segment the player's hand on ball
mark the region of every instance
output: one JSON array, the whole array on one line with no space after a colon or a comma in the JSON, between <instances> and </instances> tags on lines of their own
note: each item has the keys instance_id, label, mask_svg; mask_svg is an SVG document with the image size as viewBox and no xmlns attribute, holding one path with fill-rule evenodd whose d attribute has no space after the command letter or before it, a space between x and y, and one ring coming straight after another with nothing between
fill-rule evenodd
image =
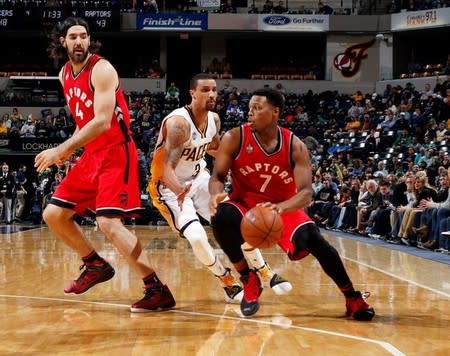
<instances>
[{"instance_id":1,"label":"player's hand on ball","mask_svg":"<svg viewBox=\"0 0 450 356\"><path fill-rule=\"evenodd\" d=\"M279 213L280 215L283 211L283 210L279 205L269 202L263 202L265 203L260 203L256 205L258 206L267 207L272 209Z\"/></svg>"}]
</instances>

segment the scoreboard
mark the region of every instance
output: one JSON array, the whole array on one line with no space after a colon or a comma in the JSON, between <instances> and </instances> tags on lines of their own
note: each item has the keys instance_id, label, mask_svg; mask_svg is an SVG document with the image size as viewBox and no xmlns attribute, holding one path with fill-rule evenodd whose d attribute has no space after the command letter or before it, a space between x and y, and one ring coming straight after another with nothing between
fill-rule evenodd
<instances>
[{"instance_id":1,"label":"scoreboard","mask_svg":"<svg viewBox=\"0 0 450 356\"><path fill-rule=\"evenodd\" d=\"M48 31L52 29L55 24L70 16L76 16L84 18L88 23L92 32L103 31L120 31L120 10L116 8L73 8L53 7L29 8L8 8L0 7L0 31L19 31L24 30L33 31L37 30L44 31Z\"/></svg>"}]
</instances>

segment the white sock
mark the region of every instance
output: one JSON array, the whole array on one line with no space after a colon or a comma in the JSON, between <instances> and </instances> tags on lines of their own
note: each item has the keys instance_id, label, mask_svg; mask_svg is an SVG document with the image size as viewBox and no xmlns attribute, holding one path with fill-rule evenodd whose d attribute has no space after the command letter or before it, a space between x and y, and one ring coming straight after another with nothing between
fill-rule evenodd
<instances>
[{"instance_id":1,"label":"white sock","mask_svg":"<svg viewBox=\"0 0 450 356\"><path fill-rule=\"evenodd\" d=\"M247 260L254 268L259 269L265 266L265 261L259 249L253 247L246 242L245 241L241 246L243 253Z\"/></svg>"}]
</instances>

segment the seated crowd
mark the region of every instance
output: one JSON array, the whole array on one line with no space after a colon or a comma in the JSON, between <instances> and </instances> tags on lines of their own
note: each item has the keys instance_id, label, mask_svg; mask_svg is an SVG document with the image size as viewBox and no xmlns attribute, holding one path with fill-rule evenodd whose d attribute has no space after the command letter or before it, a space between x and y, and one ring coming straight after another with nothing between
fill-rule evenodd
<instances>
[{"instance_id":1,"label":"seated crowd","mask_svg":"<svg viewBox=\"0 0 450 356\"><path fill-rule=\"evenodd\" d=\"M440 251L449 251L449 242L446 233L450 228L450 182L448 175L450 160L448 149L450 145L450 75L445 80L419 90L409 83L404 88L387 86L382 94L356 92L352 95L330 91L319 93L287 93L281 85L276 87L285 94L286 106L280 124L291 129L297 136L303 139L311 153L314 198L307 212L323 227L351 232L365 236ZM148 175L148 166L162 119L172 110L181 104L169 94L178 93L173 82L168 93L152 93L148 91L127 94L132 118L133 137L141 152L142 165L141 186L144 192ZM251 94L245 88L239 89L226 82L219 90L215 109L221 118L223 132L247 120L248 104ZM29 120L16 111L8 113L6 135L10 135L12 128L20 133ZM63 115L62 109L56 116L47 112L37 121L37 125L55 123L54 119ZM70 118L66 118L65 134L70 135L72 131ZM64 171L48 171L48 176L64 175ZM63 136L60 130L51 129L53 137ZM14 128L13 122L21 122L22 128Z\"/></svg>"}]
</instances>

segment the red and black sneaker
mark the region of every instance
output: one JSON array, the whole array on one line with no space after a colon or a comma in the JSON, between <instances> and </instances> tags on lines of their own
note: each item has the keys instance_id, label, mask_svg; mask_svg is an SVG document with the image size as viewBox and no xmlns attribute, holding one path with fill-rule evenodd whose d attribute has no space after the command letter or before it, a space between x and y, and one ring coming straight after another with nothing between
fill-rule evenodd
<instances>
[{"instance_id":1,"label":"red and black sneaker","mask_svg":"<svg viewBox=\"0 0 450 356\"><path fill-rule=\"evenodd\" d=\"M258 276L255 270L250 270L248 275L241 276L241 280L243 284L244 295L241 301L240 307L241 311L244 316L250 316L254 314L258 311L259 307L259 303L258 299L261 294L263 289L261 281Z\"/></svg>"},{"instance_id":2,"label":"red and black sneaker","mask_svg":"<svg viewBox=\"0 0 450 356\"><path fill-rule=\"evenodd\" d=\"M160 311L172 308L176 305L174 298L167 285L162 285L156 286L150 288L146 288L144 297L129 308L131 312L141 313L155 311Z\"/></svg>"},{"instance_id":3,"label":"red and black sneaker","mask_svg":"<svg viewBox=\"0 0 450 356\"><path fill-rule=\"evenodd\" d=\"M353 318L354 320L363 321L370 321L375 316L375 312L373 308L366 303L365 299L369 297L371 293L367 292L361 294L361 292L357 291L354 297L346 297L346 315Z\"/></svg>"},{"instance_id":4,"label":"red and black sneaker","mask_svg":"<svg viewBox=\"0 0 450 356\"><path fill-rule=\"evenodd\" d=\"M71 293L80 294L85 292L95 285L99 283L104 282L110 279L115 275L115 271L109 263L103 260L98 260L91 263L86 263L79 267L81 271L84 267L84 270L78 278L77 280L71 282L71 284L64 289L64 293Z\"/></svg>"}]
</instances>

